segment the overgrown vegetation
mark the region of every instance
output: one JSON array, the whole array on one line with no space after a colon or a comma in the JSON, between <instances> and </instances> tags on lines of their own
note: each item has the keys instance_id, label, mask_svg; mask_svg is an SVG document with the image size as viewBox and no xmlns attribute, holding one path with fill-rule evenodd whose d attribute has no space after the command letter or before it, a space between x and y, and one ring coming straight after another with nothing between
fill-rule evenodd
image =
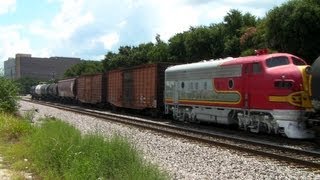
<instances>
[{"instance_id":1,"label":"overgrown vegetation","mask_svg":"<svg viewBox=\"0 0 320 180\"><path fill-rule=\"evenodd\" d=\"M11 80L7 79L3 77L0 77L0 112L4 112L11 113L15 112L17 109L17 107L18 93L19 90L17 85L16 84L16 83Z\"/></svg>"},{"instance_id":2,"label":"overgrown vegetation","mask_svg":"<svg viewBox=\"0 0 320 180\"><path fill-rule=\"evenodd\" d=\"M154 166L144 162L138 151L123 138L116 136L106 140L102 136L95 134L87 135L83 135L72 126L57 119L44 119L40 125L32 126L29 120L24 120L5 114L0 114L0 138L2 142L1 150L4 152L8 160L12 161L14 167L19 170L31 170L36 172L42 177L46 179L167 179L167 175L161 172Z\"/></svg>"}]
</instances>

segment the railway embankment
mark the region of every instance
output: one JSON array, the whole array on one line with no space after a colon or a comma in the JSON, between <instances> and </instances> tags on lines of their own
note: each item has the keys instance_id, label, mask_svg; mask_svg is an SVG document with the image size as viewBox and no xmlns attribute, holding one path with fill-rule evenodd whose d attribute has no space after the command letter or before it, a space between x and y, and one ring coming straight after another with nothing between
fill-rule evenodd
<instances>
[{"instance_id":1,"label":"railway embankment","mask_svg":"<svg viewBox=\"0 0 320 180\"><path fill-rule=\"evenodd\" d=\"M134 145L146 161L159 165L160 169L169 173L169 177L173 179L316 179L320 177L318 172L308 170L307 168L302 168L286 164L266 158L253 156L248 153L236 151L226 148L200 143L183 138L179 138L156 132L127 125L105 121L99 118L63 110L33 103L20 101L21 110L36 109L35 118L48 117L55 117L64 120L78 129L84 134L97 133L107 138L117 133L120 137L126 137L130 143Z\"/></svg>"}]
</instances>

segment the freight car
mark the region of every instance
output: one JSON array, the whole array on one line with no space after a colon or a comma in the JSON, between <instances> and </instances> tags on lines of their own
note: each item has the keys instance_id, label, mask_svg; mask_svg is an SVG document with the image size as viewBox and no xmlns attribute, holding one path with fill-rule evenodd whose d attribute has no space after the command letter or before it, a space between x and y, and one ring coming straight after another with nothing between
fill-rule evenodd
<instances>
[{"instance_id":1,"label":"freight car","mask_svg":"<svg viewBox=\"0 0 320 180\"><path fill-rule=\"evenodd\" d=\"M132 110L146 111L153 115L162 114L171 115L174 120L196 122L203 121L224 124L235 124L241 129L248 130L252 132L264 132L284 135L290 138L304 139L314 137L314 133L308 125L312 116L316 113L317 109L313 107L319 102L319 60L317 60L311 71L309 66L301 59L293 55L284 53L266 54L261 53L256 56L212 60L196 63L172 66L168 68L169 64L151 64L128 68L112 70L103 74L81 76L77 78L62 80L57 83L57 91L60 100L78 101L84 103L109 105L115 109L119 108ZM34 97L42 96L37 91L39 85L35 87Z\"/></svg>"},{"instance_id":2,"label":"freight car","mask_svg":"<svg viewBox=\"0 0 320 180\"><path fill-rule=\"evenodd\" d=\"M226 124L237 124L240 128L254 132L280 133L290 138L294 138L301 139L314 137L314 132L307 128L307 114L312 108L308 90L309 85L308 80L310 77L306 71L309 67L303 60L290 54L280 53L256 56L231 58L220 60L181 65L171 67L166 70L165 91L165 104L166 108L165 113L173 115L174 119L186 121L205 121Z\"/></svg>"},{"instance_id":3,"label":"freight car","mask_svg":"<svg viewBox=\"0 0 320 180\"><path fill-rule=\"evenodd\" d=\"M100 73L98 74L88 75L84 75L77 78L76 81L77 86L76 87L77 97L76 95L77 100L81 103L88 104L93 104L102 106L106 104L107 100L107 74Z\"/></svg>"},{"instance_id":4,"label":"freight car","mask_svg":"<svg viewBox=\"0 0 320 180\"><path fill-rule=\"evenodd\" d=\"M57 85L58 87L58 93L59 99L63 102L75 102L76 98L76 78L69 78L71 79L67 79L58 81Z\"/></svg>"},{"instance_id":5,"label":"freight car","mask_svg":"<svg viewBox=\"0 0 320 180\"><path fill-rule=\"evenodd\" d=\"M49 99L50 100L57 100L58 98L58 85L55 83L51 83L53 84L50 84L47 90L48 91Z\"/></svg>"},{"instance_id":6,"label":"freight car","mask_svg":"<svg viewBox=\"0 0 320 180\"><path fill-rule=\"evenodd\" d=\"M157 64L151 64L143 65L125 69L115 70L108 72L108 96L109 102L113 108L124 108L137 110L141 110L147 112L153 116L157 116L161 112L163 112L164 108L163 96L164 90L164 73L165 69L170 65L168 64L161 63Z\"/></svg>"}]
</instances>

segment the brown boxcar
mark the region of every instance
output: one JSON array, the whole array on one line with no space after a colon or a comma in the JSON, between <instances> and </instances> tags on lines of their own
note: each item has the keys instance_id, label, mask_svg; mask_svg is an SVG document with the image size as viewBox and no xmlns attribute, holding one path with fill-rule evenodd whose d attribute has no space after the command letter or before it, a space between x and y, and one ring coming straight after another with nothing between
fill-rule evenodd
<instances>
[{"instance_id":1,"label":"brown boxcar","mask_svg":"<svg viewBox=\"0 0 320 180\"><path fill-rule=\"evenodd\" d=\"M58 94L60 98L67 99L75 99L76 95L76 87L75 89L76 83L76 78L70 78L72 79L67 79L58 81Z\"/></svg>"},{"instance_id":2,"label":"brown boxcar","mask_svg":"<svg viewBox=\"0 0 320 180\"><path fill-rule=\"evenodd\" d=\"M77 100L83 103L96 104L103 104L106 102L107 88L106 80L107 78L107 74L103 74L102 73L98 74L88 75L81 76L77 78Z\"/></svg>"},{"instance_id":3,"label":"brown boxcar","mask_svg":"<svg viewBox=\"0 0 320 180\"><path fill-rule=\"evenodd\" d=\"M112 70L107 73L108 75L108 83L107 87L108 91L107 100L109 103L110 104L116 107L122 107L122 78L123 80L122 70Z\"/></svg>"},{"instance_id":4,"label":"brown boxcar","mask_svg":"<svg viewBox=\"0 0 320 180\"><path fill-rule=\"evenodd\" d=\"M149 64L118 70L110 71L108 77L108 93L109 103L114 106L119 107L134 109L152 109L162 111L164 106L163 100L164 86L164 73L165 69L170 65L167 64Z\"/></svg>"}]
</instances>

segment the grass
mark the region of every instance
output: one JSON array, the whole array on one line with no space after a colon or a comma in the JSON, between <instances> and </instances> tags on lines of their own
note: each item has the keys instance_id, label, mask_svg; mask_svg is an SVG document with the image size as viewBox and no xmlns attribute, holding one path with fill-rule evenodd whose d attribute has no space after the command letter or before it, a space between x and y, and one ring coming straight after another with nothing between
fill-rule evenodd
<instances>
[{"instance_id":1,"label":"grass","mask_svg":"<svg viewBox=\"0 0 320 180\"><path fill-rule=\"evenodd\" d=\"M125 139L119 136L115 136L107 140L102 136L97 134L83 135L76 129L72 126L66 123L56 119L44 119L40 126L32 126L28 120L24 120L5 114L0 114L0 123L1 149L7 160L11 162L13 168L18 170L31 171L35 172L45 179L140 179L168 179L167 174L163 173L155 166L145 162L139 152Z\"/></svg>"}]
</instances>

